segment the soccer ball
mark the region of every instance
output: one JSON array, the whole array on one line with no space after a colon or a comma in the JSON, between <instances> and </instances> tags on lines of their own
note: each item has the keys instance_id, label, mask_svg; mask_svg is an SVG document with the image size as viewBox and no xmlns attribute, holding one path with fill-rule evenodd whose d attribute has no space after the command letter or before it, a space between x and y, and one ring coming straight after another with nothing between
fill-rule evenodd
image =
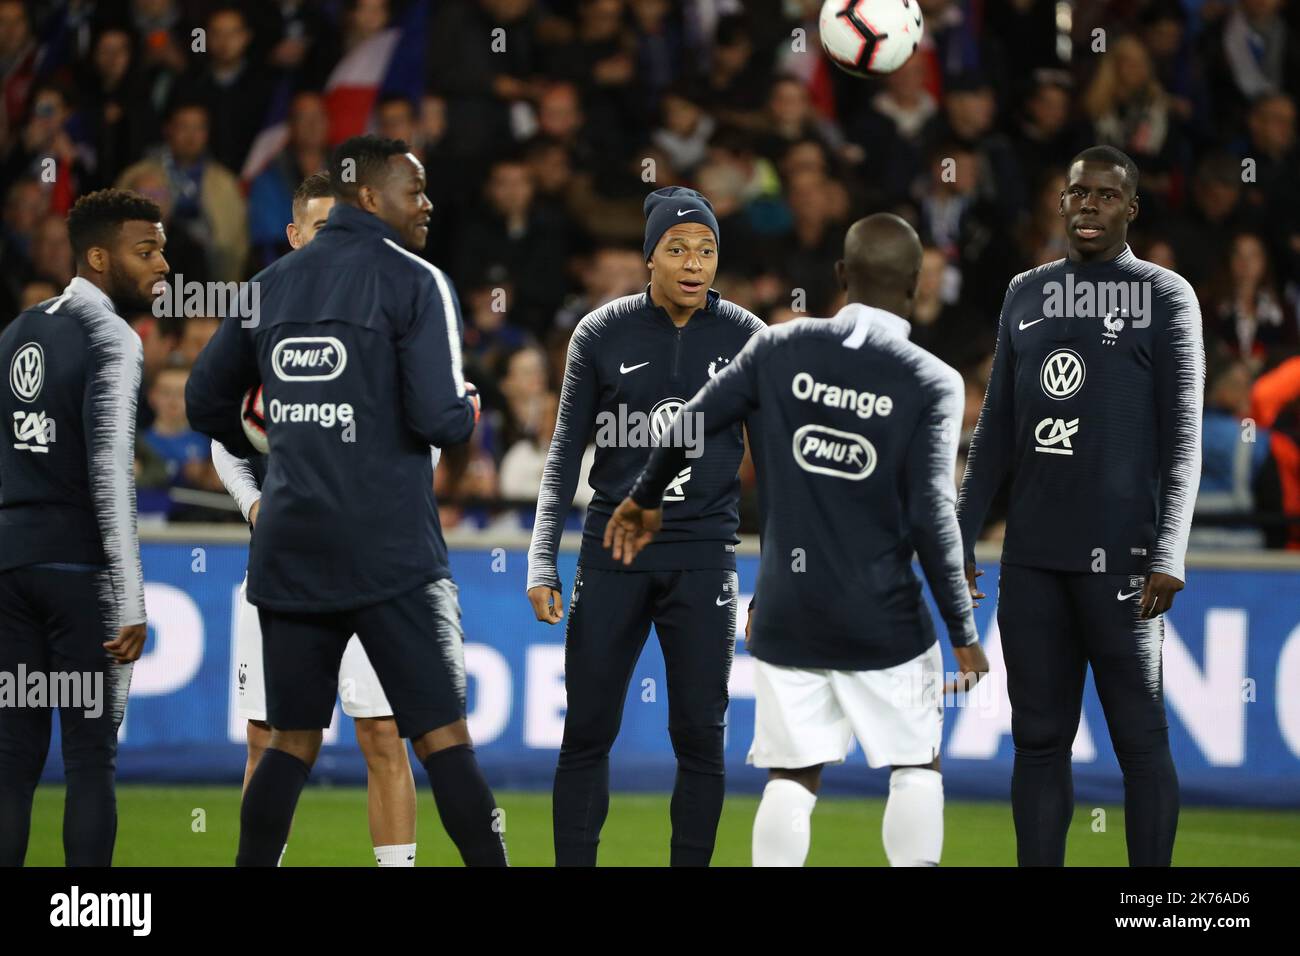
<instances>
[{"instance_id":1,"label":"soccer ball","mask_svg":"<svg viewBox=\"0 0 1300 956\"><path fill-rule=\"evenodd\" d=\"M891 73L903 65L916 50L924 34L923 17L917 0L827 0L822 5L819 22L820 41L825 52L836 65L849 74L861 77Z\"/></svg>"},{"instance_id":2,"label":"soccer ball","mask_svg":"<svg viewBox=\"0 0 1300 956\"><path fill-rule=\"evenodd\" d=\"M241 422L245 436L255 449L262 454L268 454L269 448L263 405L262 385L258 385L249 389L241 402Z\"/></svg>"}]
</instances>

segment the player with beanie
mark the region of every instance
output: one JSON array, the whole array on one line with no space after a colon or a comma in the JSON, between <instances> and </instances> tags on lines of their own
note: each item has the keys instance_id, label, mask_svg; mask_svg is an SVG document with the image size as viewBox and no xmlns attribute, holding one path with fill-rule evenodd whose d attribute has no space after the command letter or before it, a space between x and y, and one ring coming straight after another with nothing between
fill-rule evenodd
<instances>
[{"instance_id":1,"label":"player with beanie","mask_svg":"<svg viewBox=\"0 0 1300 956\"><path fill-rule=\"evenodd\" d=\"M554 625L564 618L563 586L557 568L558 543L574 494L584 451L594 435L596 450L590 481L595 496L588 509L565 633L565 667L568 708L554 787L553 814L557 865L593 865L609 799L609 752L619 732L628 686L653 623L662 650L667 672L668 726L678 766L671 804L671 865L708 865L724 798L723 736L736 628L737 582L735 563L744 436L740 423L702 442L703 424L677 416L686 403L736 356L764 323L711 288L717 268L720 240L717 219L707 198L692 189L672 187L654 191L646 198L644 254L651 280L643 292L614 300L585 316L576 326L569 347L558 421L547 458L529 556L528 595L538 620ZM686 464L673 478L664 497L664 533L628 567L614 561L602 547L605 525L647 461L651 447L667 433L686 448Z\"/></svg>"}]
</instances>

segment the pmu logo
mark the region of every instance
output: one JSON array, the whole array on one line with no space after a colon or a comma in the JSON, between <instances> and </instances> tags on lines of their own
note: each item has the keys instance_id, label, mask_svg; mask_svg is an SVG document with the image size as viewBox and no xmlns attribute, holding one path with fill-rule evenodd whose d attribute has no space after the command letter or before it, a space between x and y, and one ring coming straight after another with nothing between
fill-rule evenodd
<instances>
[{"instance_id":1,"label":"pmu logo","mask_svg":"<svg viewBox=\"0 0 1300 956\"><path fill-rule=\"evenodd\" d=\"M285 381L329 381L339 377L347 365L347 351L342 342L334 337L292 337L283 340L276 345L272 354L272 368L278 378Z\"/></svg>"},{"instance_id":2,"label":"pmu logo","mask_svg":"<svg viewBox=\"0 0 1300 956\"><path fill-rule=\"evenodd\" d=\"M1071 439L1078 431L1079 419L1066 420L1049 417L1041 420L1036 426L1035 433L1037 444L1035 452L1063 455L1073 455Z\"/></svg>"},{"instance_id":3,"label":"pmu logo","mask_svg":"<svg viewBox=\"0 0 1300 956\"><path fill-rule=\"evenodd\" d=\"M797 464L806 471L854 481L864 480L875 470L878 458L875 448L864 436L816 424L800 426L794 434L792 450Z\"/></svg>"},{"instance_id":4,"label":"pmu logo","mask_svg":"<svg viewBox=\"0 0 1300 956\"><path fill-rule=\"evenodd\" d=\"M1086 372L1084 363L1078 353L1072 350L1063 348L1050 353L1043 363L1040 374L1040 381L1044 392L1051 398L1058 400L1068 399L1077 393L1083 385Z\"/></svg>"},{"instance_id":5,"label":"pmu logo","mask_svg":"<svg viewBox=\"0 0 1300 956\"><path fill-rule=\"evenodd\" d=\"M30 342L20 347L11 361L10 378L11 388L16 397L25 402L33 402L43 387L44 363L43 349L39 343Z\"/></svg>"}]
</instances>

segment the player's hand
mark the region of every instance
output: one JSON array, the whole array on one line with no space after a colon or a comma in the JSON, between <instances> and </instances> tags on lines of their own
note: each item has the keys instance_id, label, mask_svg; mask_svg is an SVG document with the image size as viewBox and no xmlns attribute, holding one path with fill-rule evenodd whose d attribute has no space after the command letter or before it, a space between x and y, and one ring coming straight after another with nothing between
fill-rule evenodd
<instances>
[{"instance_id":1,"label":"player's hand","mask_svg":"<svg viewBox=\"0 0 1300 956\"><path fill-rule=\"evenodd\" d=\"M954 654L957 664L958 672L955 680L946 684L944 690L945 699L955 693L970 691L989 670L990 666L981 644L977 642L966 646L954 648Z\"/></svg>"},{"instance_id":2,"label":"player's hand","mask_svg":"<svg viewBox=\"0 0 1300 956\"><path fill-rule=\"evenodd\" d=\"M260 499L252 504L249 511L248 520L251 527L255 527L260 508Z\"/></svg>"},{"instance_id":3,"label":"player's hand","mask_svg":"<svg viewBox=\"0 0 1300 956\"><path fill-rule=\"evenodd\" d=\"M143 623L122 627L117 638L112 641L104 642L103 646L114 659L120 663L132 662L138 659L141 655L147 635L147 625Z\"/></svg>"},{"instance_id":4,"label":"player's hand","mask_svg":"<svg viewBox=\"0 0 1300 956\"><path fill-rule=\"evenodd\" d=\"M1157 572L1149 575L1140 599L1141 618L1145 620L1159 616L1169 610L1176 594L1184 588L1184 582L1170 575Z\"/></svg>"},{"instance_id":5,"label":"player's hand","mask_svg":"<svg viewBox=\"0 0 1300 956\"><path fill-rule=\"evenodd\" d=\"M648 510L640 507L628 496L618 507L606 526L603 543L606 550L611 550L614 560L630 565L638 553L648 545L662 526L662 509Z\"/></svg>"},{"instance_id":6,"label":"player's hand","mask_svg":"<svg viewBox=\"0 0 1300 956\"><path fill-rule=\"evenodd\" d=\"M543 585L528 589L527 594L535 614L537 620L550 624L556 624L563 618L564 610L563 598L560 591Z\"/></svg>"},{"instance_id":7,"label":"player's hand","mask_svg":"<svg viewBox=\"0 0 1300 956\"><path fill-rule=\"evenodd\" d=\"M479 421L481 410L481 399L480 394L477 388L472 382L466 381L465 386L466 397L471 401L474 411L474 422L476 426Z\"/></svg>"},{"instance_id":8,"label":"player's hand","mask_svg":"<svg viewBox=\"0 0 1300 956\"><path fill-rule=\"evenodd\" d=\"M966 562L965 571L966 578L972 599L972 606L976 608L980 607L979 601L988 596L979 589L976 579L984 574L984 571L978 568L974 562Z\"/></svg>"},{"instance_id":9,"label":"player's hand","mask_svg":"<svg viewBox=\"0 0 1300 956\"><path fill-rule=\"evenodd\" d=\"M747 616L744 634L746 645L748 645L750 641L752 625L753 611L752 604L747 611Z\"/></svg>"}]
</instances>

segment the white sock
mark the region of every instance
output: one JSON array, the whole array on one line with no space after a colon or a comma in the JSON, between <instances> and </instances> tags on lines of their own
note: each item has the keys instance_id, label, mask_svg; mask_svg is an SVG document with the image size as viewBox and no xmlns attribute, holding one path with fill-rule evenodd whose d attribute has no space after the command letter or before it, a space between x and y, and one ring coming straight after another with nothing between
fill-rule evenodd
<instances>
[{"instance_id":1,"label":"white sock","mask_svg":"<svg viewBox=\"0 0 1300 956\"><path fill-rule=\"evenodd\" d=\"M282 866L284 856L287 850L287 843L282 847L282 851L279 859L277 862L277 867Z\"/></svg>"},{"instance_id":2,"label":"white sock","mask_svg":"<svg viewBox=\"0 0 1300 956\"><path fill-rule=\"evenodd\" d=\"M938 866L943 844L943 784L940 772L926 768L907 767L894 770L890 778L890 791L885 810L882 827L884 848L891 866Z\"/></svg>"},{"instance_id":3,"label":"white sock","mask_svg":"<svg viewBox=\"0 0 1300 956\"><path fill-rule=\"evenodd\" d=\"M811 816L817 797L796 781L779 777L767 782L754 822L752 842L752 859L754 867L799 867L804 865L810 846Z\"/></svg>"},{"instance_id":4,"label":"white sock","mask_svg":"<svg viewBox=\"0 0 1300 956\"><path fill-rule=\"evenodd\" d=\"M391 845L374 847L376 862L379 867L413 867L415 864L416 844Z\"/></svg>"}]
</instances>

